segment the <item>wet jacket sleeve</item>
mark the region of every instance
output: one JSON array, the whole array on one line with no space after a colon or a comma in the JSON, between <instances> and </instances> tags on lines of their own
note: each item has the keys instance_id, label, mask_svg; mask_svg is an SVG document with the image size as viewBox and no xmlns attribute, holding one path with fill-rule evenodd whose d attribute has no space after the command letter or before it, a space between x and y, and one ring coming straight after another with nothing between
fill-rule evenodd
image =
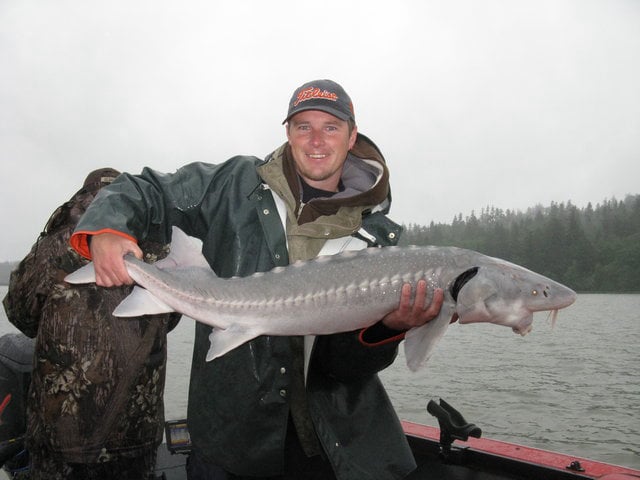
<instances>
[{"instance_id":1,"label":"wet jacket sleeve","mask_svg":"<svg viewBox=\"0 0 640 480\"><path fill-rule=\"evenodd\" d=\"M71 238L71 246L85 257L89 258L88 236L106 232L116 233L136 241L147 239L162 243L169 242L171 225L176 225L190 236L201 237L206 233L208 226L200 213L204 203L219 196L207 196L207 192L222 187L216 182L224 182L228 176L218 174L234 167L232 159L223 164L217 165L194 163L185 166L170 174L161 173L146 167L140 175L122 174L110 185L102 189L79 222Z\"/></svg>"}]
</instances>

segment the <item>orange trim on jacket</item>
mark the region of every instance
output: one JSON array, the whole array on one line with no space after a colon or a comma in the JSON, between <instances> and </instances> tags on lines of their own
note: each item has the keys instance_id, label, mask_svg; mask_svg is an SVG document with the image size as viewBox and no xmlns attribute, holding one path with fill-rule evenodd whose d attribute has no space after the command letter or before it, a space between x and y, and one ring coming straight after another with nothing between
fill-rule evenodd
<instances>
[{"instance_id":1,"label":"orange trim on jacket","mask_svg":"<svg viewBox=\"0 0 640 480\"><path fill-rule=\"evenodd\" d=\"M373 347L385 345L391 343L400 341L405 338L406 332L401 332L391 337L385 338L376 342L370 342L365 339L366 332L373 327L368 327L361 330L358 336L360 343L364 345L369 347Z\"/></svg>"},{"instance_id":2,"label":"orange trim on jacket","mask_svg":"<svg viewBox=\"0 0 640 480\"><path fill-rule=\"evenodd\" d=\"M117 235L132 241L137 244L137 240L133 237L129 235L119 231L107 228L95 231L78 231L73 233L70 239L70 243L71 247L84 257L91 260L91 255L88 241L89 237L100 234L109 233Z\"/></svg>"}]
</instances>

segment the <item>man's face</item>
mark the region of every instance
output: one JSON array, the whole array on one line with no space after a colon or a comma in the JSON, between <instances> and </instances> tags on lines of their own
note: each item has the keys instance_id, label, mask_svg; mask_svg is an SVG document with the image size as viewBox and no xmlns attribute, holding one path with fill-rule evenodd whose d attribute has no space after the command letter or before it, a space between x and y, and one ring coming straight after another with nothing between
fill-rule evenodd
<instances>
[{"instance_id":1,"label":"man's face","mask_svg":"<svg viewBox=\"0 0 640 480\"><path fill-rule=\"evenodd\" d=\"M329 191L337 191L343 165L346 159L348 151L352 148L356 141L357 131L355 127L350 134L348 122L322 111L308 110L296 114L289 120L287 128L287 136L291 149L298 174L310 185L316 188Z\"/></svg>"}]
</instances>

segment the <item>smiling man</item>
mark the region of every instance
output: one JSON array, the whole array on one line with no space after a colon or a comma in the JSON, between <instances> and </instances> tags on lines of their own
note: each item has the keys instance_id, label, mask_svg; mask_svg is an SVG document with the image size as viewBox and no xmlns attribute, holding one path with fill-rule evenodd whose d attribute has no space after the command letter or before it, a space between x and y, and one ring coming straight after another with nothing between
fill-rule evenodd
<instances>
[{"instance_id":1,"label":"smiling man","mask_svg":"<svg viewBox=\"0 0 640 480\"><path fill-rule=\"evenodd\" d=\"M322 190L336 192L342 173L342 168L349 150L355 145L357 133L352 103L345 91L337 83L324 80L303 85L294 94L291 100L288 115L283 123L287 123L287 137L298 174L311 186Z\"/></svg>"},{"instance_id":2,"label":"smiling man","mask_svg":"<svg viewBox=\"0 0 640 480\"><path fill-rule=\"evenodd\" d=\"M336 193L342 173L342 168L348 152L355 145L357 134L356 126L351 127L349 123L323 111L310 110L301 112L293 116L287 124L287 137L297 172L307 184L315 188Z\"/></svg>"},{"instance_id":3,"label":"smiling man","mask_svg":"<svg viewBox=\"0 0 640 480\"><path fill-rule=\"evenodd\" d=\"M244 276L342 250L397 244L401 229L386 216L390 205L389 174L382 154L371 140L357 132L352 101L339 84L329 80L316 80L299 87L292 96L284 123L288 141L262 160L256 157L238 156L218 165L199 163L188 164L172 174L163 174L147 168L139 175L123 174L97 197L80 222L71 240L73 247L93 259L98 285L109 286L131 283L122 258L127 252L141 255L137 243L145 238L168 242L172 225L203 241L203 254L219 277ZM442 290L428 296L425 281L413 285L405 284L398 307L368 329L312 338L261 336L212 361L205 361L211 327L197 323L189 393L188 424L193 445L188 467L189 480L236 479L285 479L398 480L405 476L416 466L398 419L376 373L393 363L406 329L423 324L436 317L442 304Z\"/></svg>"}]
</instances>

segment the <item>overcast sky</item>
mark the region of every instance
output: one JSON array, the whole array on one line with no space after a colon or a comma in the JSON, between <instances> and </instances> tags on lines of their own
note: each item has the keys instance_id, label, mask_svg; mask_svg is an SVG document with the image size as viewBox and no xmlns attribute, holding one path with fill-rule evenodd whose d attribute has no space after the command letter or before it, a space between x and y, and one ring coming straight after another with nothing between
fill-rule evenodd
<instances>
[{"instance_id":1,"label":"overcast sky","mask_svg":"<svg viewBox=\"0 0 640 480\"><path fill-rule=\"evenodd\" d=\"M389 163L394 196L393 219L407 223L450 222L458 212L466 216L487 206L520 210L539 204L570 201L579 207L640 192L640 0L396 0L302 2L295 0L162 1L104 0L0 0L0 207L2 230L0 261L21 259L28 251L53 209L77 191L89 171L106 165L137 174L145 165L167 172L192 161L221 162L236 154L266 155L285 140L282 122L292 90L309 79L330 78L341 83L353 99L359 130L377 143Z\"/></svg>"}]
</instances>

